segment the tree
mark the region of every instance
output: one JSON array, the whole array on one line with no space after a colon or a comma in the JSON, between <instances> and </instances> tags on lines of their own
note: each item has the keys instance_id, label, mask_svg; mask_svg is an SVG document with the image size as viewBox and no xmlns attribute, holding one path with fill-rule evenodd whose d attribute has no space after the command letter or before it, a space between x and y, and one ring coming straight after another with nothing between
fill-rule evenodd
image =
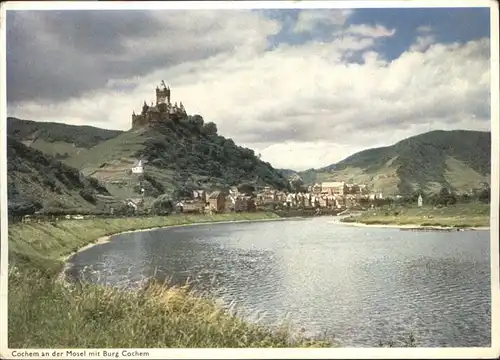
<instances>
[{"instance_id":1,"label":"tree","mask_svg":"<svg viewBox=\"0 0 500 360\"><path fill-rule=\"evenodd\" d=\"M113 210L113 212L114 214L120 216L133 216L135 213L135 208L128 204L124 203L123 203Z\"/></svg>"},{"instance_id":2,"label":"tree","mask_svg":"<svg viewBox=\"0 0 500 360\"><path fill-rule=\"evenodd\" d=\"M490 187L488 186L479 192L478 196L478 200L484 203L490 203L491 194L490 193Z\"/></svg>"},{"instance_id":3,"label":"tree","mask_svg":"<svg viewBox=\"0 0 500 360\"><path fill-rule=\"evenodd\" d=\"M11 216L18 216L29 215L34 214L34 213L42 208L42 204L38 203L40 202L27 200L25 201L13 203L9 202L8 207L8 214Z\"/></svg>"},{"instance_id":4,"label":"tree","mask_svg":"<svg viewBox=\"0 0 500 360\"><path fill-rule=\"evenodd\" d=\"M445 206L457 204L456 203L457 200L455 194L452 193L447 187L443 187L440 192L436 200L438 205L443 205Z\"/></svg>"},{"instance_id":5,"label":"tree","mask_svg":"<svg viewBox=\"0 0 500 360\"><path fill-rule=\"evenodd\" d=\"M203 132L207 135L216 135L218 130L216 124L213 122L209 122L203 126Z\"/></svg>"},{"instance_id":6,"label":"tree","mask_svg":"<svg viewBox=\"0 0 500 360\"><path fill-rule=\"evenodd\" d=\"M193 191L197 189L197 186L191 182L184 182L184 184L180 185L172 194L172 198L175 199L192 198L193 194Z\"/></svg>"},{"instance_id":7,"label":"tree","mask_svg":"<svg viewBox=\"0 0 500 360\"><path fill-rule=\"evenodd\" d=\"M290 186L293 192L300 192L304 190L303 188L304 184L303 179L297 176L290 179Z\"/></svg>"},{"instance_id":8,"label":"tree","mask_svg":"<svg viewBox=\"0 0 500 360\"><path fill-rule=\"evenodd\" d=\"M255 186L249 183L244 183L239 186L238 187L238 191L246 195L252 195L255 191Z\"/></svg>"},{"instance_id":9,"label":"tree","mask_svg":"<svg viewBox=\"0 0 500 360\"><path fill-rule=\"evenodd\" d=\"M96 202L96 197L94 191L88 188L87 188L80 190L79 195L87 201L93 204L97 203Z\"/></svg>"},{"instance_id":10,"label":"tree","mask_svg":"<svg viewBox=\"0 0 500 360\"><path fill-rule=\"evenodd\" d=\"M190 124L194 125L194 127L200 130L201 130L204 124L204 120L202 116L200 115L194 115L190 117L188 121Z\"/></svg>"},{"instance_id":11,"label":"tree","mask_svg":"<svg viewBox=\"0 0 500 360\"><path fill-rule=\"evenodd\" d=\"M154 214L159 215L167 215L171 213L174 207L172 199L166 194L162 194L164 195L161 195L153 201L152 206L152 210Z\"/></svg>"}]
</instances>

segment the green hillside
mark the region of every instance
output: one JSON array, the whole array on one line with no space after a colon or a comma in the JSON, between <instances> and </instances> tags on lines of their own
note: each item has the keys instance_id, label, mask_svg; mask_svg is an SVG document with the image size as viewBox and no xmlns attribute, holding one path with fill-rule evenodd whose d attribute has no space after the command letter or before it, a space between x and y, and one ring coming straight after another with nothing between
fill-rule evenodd
<instances>
[{"instance_id":1,"label":"green hillside","mask_svg":"<svg viewBox=\"0 0 500 360\"><path fill-rule=\"evenodd\" d=\"M59 158L64 158L92 147L103 141L113 138L122 133L123 131L102 129L89 126L79 126L50 122L39 122L27 120L23 120L12 117L7 117L7 135L30 147L41 151L49 155Z\"/></svg>"},{"instance_id":2,"label":"green hillside","mask_svg":"<svg viewBox=\"0 0 500 360\"><path fill-rule=\"evenodd\" d=\"M56 159L37 150L26 146L9 136L7 140L7 152L8 168L7 172L9 213L14 216L30 213L39 210L69 209L78 210L92 210L96 208L98 195L110 195L95 179L90 179L80 175L79 171L64 164Z\"/></svg>"},{"instance_id":3,"label":"green hillside","mask_svg":"<svg viewBox=\"0 0 500 360\"><path fill-rule=\"evenodd\" d=\"M79 169L86 175L93 176L105 183L108 190L117 197L130 197L138 195L141 188L145 188L145 195L155 197L162 193L191 194L193 189L204 189L209 190L226 188L244 183L250 183L256 186L272 186L278 189L285 189L288 185L286 178L268 163L262 161L255 155L253 150L238 146L231 140L217 134L217 127L213 122L205 123L200 115L175 118L154 126L140 128L125 132L109 140L100 143L88 150L74 155L65 160L67 164ZM146 162L144 175L132 175L131 168L140 158Z\"/></svg>"},{"instance_id":4,"label":"green hillside","mask_svg":"<svg viewBox=\"0 0 500 360\"><path fill-rule=\"evenodd\" d=\"M484 183L490 183L491 152L491 134L487 132L456 130L452 131L433 131L405 139L391 146L371 149L359 152L335 164L317 170L313 169L299 173L305 183L311 184L315 182L330 181L344 181L367 184L372 190L382 192L386 194L408 194L418 189L429 192L438 192L443 186L458 192L465 192L482 187Z\"/></svg>"},{"instance_id":5,"label":"green hillside","mask_svg":"<svg viewBox=\"0 0 500 360\"><path fill-rule=\"evenodd\" d=\"M290 169L277 169L281 174L287 178L288 178L297 173L297 171Z\"/></svg>"}]
</instances>

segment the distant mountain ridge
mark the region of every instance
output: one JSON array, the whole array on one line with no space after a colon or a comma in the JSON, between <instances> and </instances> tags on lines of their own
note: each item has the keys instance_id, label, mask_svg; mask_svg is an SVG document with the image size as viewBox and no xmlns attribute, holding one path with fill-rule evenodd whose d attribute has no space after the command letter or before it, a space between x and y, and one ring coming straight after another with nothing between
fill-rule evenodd
<instances>
[{"instance_id":1,"label":"distant mountain ridge","mask_svg":"<svg viewBox=\"0 0 500 360\"><path fill-rule=\"evenodd\" d=\"M71 125L53 122L40 122L29 120L23 120L13 117L7 117L7 134L14 139L21 142L29 147L40 150L46 154L59 158L64 158L94 146L103 141L108 140L121 134L124 131L103 129L90 126L85 126Z\"/></svg>"},{"instance_id":2,"label":"distant mountain ridge","mask_svg":"<svg viewBox=\"0 0 500 360\"><path fill-rule=\"evenodd\" d=\"M208 189L223 188L242 183L251 183L258 186L270 186L280 189L289 188L288 178L299 175L306 185L326 181L344 181L368 185L370 189L387 195L408 194L415 191L438 192L443 186L458 192L467 192L490 183L491 151L491 132L458 130L448 131L432 131L402 140L391 146L369 149L356 153L337 163L322 168L297 171L290 169L275 169L268 163L261 161L252 150L237 146L233 140L220 136L214 123L205 123L202 117L186 115L154 126L147 126L127 131L106 130L88 126L77 126L20 120L16 118L8 118L7 131L11 141L15 140L49 155L64 159L64 163L81 171L84 175L98 178L113 195L119 198L137 197L141 188L147 188L152 197L164 193L190 193L192 189ZM141 175L130 174L131 167L139 159L147 160L146 173Z\"/></svg>"},{"instance_id":3,"label":"distant mountain ridge","mask_svg":"<svg viewBox=\"0 0 500 360\"><path fill-rule=\"evenodd\" d=\"M389 194L409 194L417 190L429 192L437 192L440 188L445 187L458 192L466 192L490 183L491 153L491 132L457 130L447 131L437 130L415 136L402 140L391 146L370 149L359 152L337 163L318 169L311 169L298 173L306 184L330 180L343 181L366 184L374 190Z\"/></svg>"},{"instance_id":4,"label":"distant mountain ridge","mask_svg":"<svg viewBox=\"0 0 500 360\"><path fill-rule=\"evenodd\" d=\"M287 178L297 173L297 171L290 169L277 169L282 175L283 173L283 176L287 177Z\"/></svg>"}]
</instances>

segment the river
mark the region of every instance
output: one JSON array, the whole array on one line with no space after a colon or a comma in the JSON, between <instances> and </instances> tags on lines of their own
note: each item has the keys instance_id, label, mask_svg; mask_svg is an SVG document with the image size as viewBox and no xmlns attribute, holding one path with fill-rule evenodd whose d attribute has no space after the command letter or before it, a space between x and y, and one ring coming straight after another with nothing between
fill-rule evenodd
<instances>
[{"instance_id":1,"label":"river","mask_svg":"<svg viewBox=\"0 0 500 360\"><path fill-rule=\"evenodd\" d=\"M177 285L191 279L198 290L219 297L226 304L237 304L242 316L268 324L277 324L285 320L308 335L333 336L344 347L374 347L381 341L400 341L413 334L417 346L434 347L490 346L491 335L490 231L434 232L415 232L389 228L356 227L339 223L330 216L310 219L246 223L207 224L117 235L109 242L92 247L73 256L66 274L72 277L123 287L136 286L143 278L153 276L160 280L168 279Z\"/></svg>"}]
</instances>

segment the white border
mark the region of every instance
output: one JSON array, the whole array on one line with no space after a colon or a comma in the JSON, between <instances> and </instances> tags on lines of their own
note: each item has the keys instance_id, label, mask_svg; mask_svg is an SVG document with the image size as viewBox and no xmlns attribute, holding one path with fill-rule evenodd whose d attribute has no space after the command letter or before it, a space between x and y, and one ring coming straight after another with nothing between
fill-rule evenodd
<instances>
[{"instance_id":1,"label":"white border","mask_svg":"<svg viewBox=\"0 0 500 360\"><path fill-rule=\"evenodd\" d=\"M6 34L5 15L7 10L38 10L127 9L237 9L352 8L476 7L489 7L491 28L490 41L491 47L491 132L492 136L491 205L491 271L492 293L492 348L393 348L287 349L137 349L150 355L146 357L123 355L119 358L176 359L219 359L240 358L244 359L301 358L343 358L347 359L370 358L465 358L500 357L500 293L498 224L500 203L499 192L499 140L500 133L498 104L500 84L499 85L498 3L493 0L457 0L451 1L441 0L431 1L427 0L397 1L388 0L379 1L244 1L142 2L22 2L2 3L0 17L1 32L0 93L0 180L1 224L0 309L0 358L33 359L56 357L28 356L12 356L13 349L7 349L7 295L8 249L7 196L6 127L6 56ZM54 349L22 349L23 352L46 352L53 355ZM97 359L103 357L70 357L66 356L66 349L58 349L64 354L61 358ZM102 351L117 351L121 354L123 349L94 349ZM91 351L83 349L73 351Z\"/></svg>"},{"instance_id":2,"label":"white border","mask_svg":"<svg viewBox=\"0 0 500 360\"><path fill-rule=\"evenodd\" d=\"M284 0L280 1L167 1L163 2L149 1L113 1L103 2L67 1L63 2L51 1L15 1L7 4L9 10L59 10L68 9L80 10L84 9L88 10L95 9L99 10L108 9L150 9L154 10L163 9L168 9L172 10L181 9L213 9L217 10L228 9L294 9L298 8L305 9L354 8L413 8L418 7L429 8L486 7L490 7L495 0L438 0L434 1L422 0L357 0L331 1L325 0L289 1Z\"/></svg>"},{"instance_id":3,"label":"white border","mask_svg":"<svg viewBox=\"0 0 500 360\"><path fill-rule=\"evenodd\" d=\"M7 182L7 147L6 124L7 115L6 106L7 102L6 93L6 54L6 29L5 25L6 19L4 4L0 4L0 34L1 38L0 45L0 52L1 56L0 63L0 330L0 358L5 357L5 351L8 347L6 334L8 322L7 297L8 288L7 284L8 274L8 223Z\"/></svg>"}]
</instances>

